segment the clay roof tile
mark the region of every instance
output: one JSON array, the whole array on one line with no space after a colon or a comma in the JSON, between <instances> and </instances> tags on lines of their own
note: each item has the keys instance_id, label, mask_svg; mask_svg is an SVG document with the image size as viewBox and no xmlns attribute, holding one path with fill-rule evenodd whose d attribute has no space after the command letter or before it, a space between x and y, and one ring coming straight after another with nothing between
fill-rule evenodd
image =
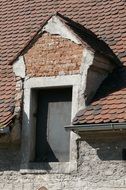
<instances>
[{"instance_id":1,"label":"clay roof tile","mask_svg":"<svg viewBox=\"0 0 126 190\"><path fill-rule=\"evenodd\" d=\"M74 122L75 125L80 123L80 122L84 121L84 124L89 123L97 123L116 122L126 122L126 78L125 80L126 72L126 68L125 67L118 69L108 76L99 88L92 102L89 107L90 112L89 110L88 112L88 106L83 112L82 110L80 111L84 114L78 118L78 121L76 117L76 122ZM82 121L81 120L82 117ZM85 117L85 121L84 119Z\"/></svg>"},{"instance_id":2,"label":"clay roof tile","mask_svg":"<svg viewBox=\"0 0 126 190\"><path fill-rule=\"evenodd\" d=\"M60 11L62 15L64 15L86 27L94 32L97 36L106 41L110 45L112 49L119 57L125 66L126 64L125 42L126 26L126 8L124 0L103 1L91 0L81 1L83 0L75 1L70 0L66 1L65 0L59 1L46 0L36 1L10 0L8 1L0 1L0 29L1 27L0 36L0 52L2 56L0 60L0 80L2 77L2 82L6 86L6 84L12 82L11 86L11 90L15 93L15 82L8 74L9 79L7 81L2 68L2 65L6 65L6 73L11 72L8 66L22 49L34 35L39 29L41 24L49 16L55 12ZM4 115L4 111L1 117L0 114L0 122ZM6 89L1 88L6 92ZM108 28L109 25L112 29ZM116 42L120 42L121 44L117 43Z\"/></svg>"}]
</instances>

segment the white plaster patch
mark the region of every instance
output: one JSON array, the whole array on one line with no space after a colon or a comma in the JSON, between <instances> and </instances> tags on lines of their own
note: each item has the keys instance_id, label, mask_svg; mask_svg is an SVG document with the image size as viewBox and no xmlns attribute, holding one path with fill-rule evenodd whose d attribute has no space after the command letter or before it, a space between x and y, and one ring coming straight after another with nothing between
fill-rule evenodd
<instances>
[{"instance_id":1,"label":"white plaster patch","mask_svg":"<svg viewBox=\"0 0 126 190\"><path fill-rule=\"evenodd\" d=\"M50 33L51 34L57 34L74 42L77 44L81 44L80 40L66 27L65 26L56 16L53 16L43 28L42 31L45 31Z\"/></svg>"},{"instance_id":2,"label":"white plaster patch","mask_svg":"<svg viewBox=\"0 0 126 190\"><path fill-rule=\"evenodd\" d=\"M28 90L32 89L33 88L37 88L54 87L59 87L63 86L61 87L71 86L73 87L73 91L72 95L73 93L72 102L72 114L71 119L72 117L71 122L78 110L78 95L79 85L81 82L81 78L79 74L77 75L69 75L53 77L35 77L28 79L25 80L24 87L24 102L25 100L25 91ZM26 100L26 105L28 105L28 101L30 101L30 97L29 96L27 102ZM26 109L25 112L27 113ZM25 110L25 107L24 108ZM29 111L29 108L28 109Z\"/></svg>"},{"instance_id":3,"label":"white plaster patch","mask_svg":"<svg viewBox=\"0 0 126 190\"><path fill-rule=\"evenodd\" d=\"M25 78L25 65L24 61L23 56L20 56L16 62L15 60L15 63L13 65L13 72L14 72L16 76L18 76L22 78Z\"/></svg>"},{"instance_id":4,"label":"white plaster patch","mask_svg":"<svg viewBox=\"0 0 126 190\"><path fill-rule=\"evenodd\" d=\"M88 70L93 63L94 55L94 53L89 50L88 50L85 48L83 52L82 62L80 70L81 76L80 90L79 95L79 108L81 109L85 108L85 100L84 95L85 97L84 93L86 88L86 84L87 78Z\"/></svg>"}]
</instances>

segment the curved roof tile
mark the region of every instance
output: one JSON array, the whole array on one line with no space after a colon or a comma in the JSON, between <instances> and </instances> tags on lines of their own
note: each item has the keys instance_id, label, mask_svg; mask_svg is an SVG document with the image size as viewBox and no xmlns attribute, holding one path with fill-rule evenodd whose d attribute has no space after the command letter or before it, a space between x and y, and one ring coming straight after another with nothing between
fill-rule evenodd
<instances>
[{"instance_id":1,"label":"curved roof tile","mask_svg":"<svg viewBox=\"0 0 126 190\"><path fill-rule=\"evenodd\" d=\"M12 97L11 92L15 92L15 81L14 76L12 70L12 66L8 65L15 59L21 50L25 47L28 42L35 34L39 29L44 20L49 16L55 12L60 12L61 14L70 18L84 26L88 29L92 30L97 36L105 41L111 48L114 52L126 66L126 5L125 0L118 0L108 1L104 0L100 1L96 0L78 0L66 0L59 1L41 0L32 1L24 0L11 0L7 1L5 0L1 0L0 3L0 101L4 102L0 110L0 122L5 116L5 108L8 101L12 102L11 101ZM6 87L9 82L12 91ZM4 91L5 96L2 95ZM7 93L8 98L5 97Z\"/></svg>"}]
</instances>

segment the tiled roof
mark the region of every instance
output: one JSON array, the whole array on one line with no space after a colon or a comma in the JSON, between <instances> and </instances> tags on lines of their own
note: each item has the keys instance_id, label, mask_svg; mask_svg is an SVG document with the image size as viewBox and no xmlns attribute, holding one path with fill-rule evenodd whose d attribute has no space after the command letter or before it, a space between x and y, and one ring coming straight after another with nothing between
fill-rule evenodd
<instances>
[{"instance_id":1,"label":"tiled roof","mask_svg":"<svg viewBox=\"0 0 126 190\"><path fill-rule=\"evenodd\" d=\"M111 49L102 39L98 38L96 34L95 34L90 30L81 25L82 24L77 23L70 19L66 17L65 17L59 13L56 14L56 15L60 20L66 24L69 29L73 29L72 30L77 37L81 40L82 44L84 44L84 48L85 46L89 49L91 49L91 50L104 55L105 56L106 56L110 59L116 64L117 64L118 66L123 64L120 64L121 62L115 54Z\"/></svg>"},{"instance_id":2,"label":"tiled roof","mask_svg":"<svg viewBox=\"0 0 126 190\"><path fill-rule=\"evenodd\" d=\"M106 123L113 122L111 123L120 122L125 122L126 120L126 66L115 71L107 77L98 90L91 104L85 109L79 111L76 115L73 121L73 124L100 123Z\"/></svg>"},{"instance_id":3,"label":"tiled roof","mask_svg":"<svg viewBox=\"0 0 126 190\"><path fill-rule=\"evenodd\" d=\"M111 1L103 0L78 0L80 1L74 0L64 0L60 1L56 0L38 0L34 1L24 0L8 0L1 0L0 3L0 122L3 126L5 121L9 120L9 118L12 117L14 105L15 81L14 76L12 72L12 66L8 65L18 56L21 51L28 43L39 29L45 19L46 20L52 13L59 12L63 15L68 17L76 22L77 22L89 29L97 35L107 43L112 49L124 64L126 64L126 8L126 4L125 0L115 0Z\"/></svg>"}]
</instances>

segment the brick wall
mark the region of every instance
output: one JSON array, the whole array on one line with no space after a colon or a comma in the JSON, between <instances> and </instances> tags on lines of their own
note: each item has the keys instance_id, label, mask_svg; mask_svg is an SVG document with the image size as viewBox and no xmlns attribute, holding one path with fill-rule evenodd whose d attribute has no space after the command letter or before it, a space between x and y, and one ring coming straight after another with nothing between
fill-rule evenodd
<instances>
[{"instance_id":1,"label":"brick wall","mask_svg":"<svg viewBox=\"0 0 126 190\"><path fill-rule=\"evenodd\" d=\"M31 77L38 77L43 76L41 77L48 76L56 76L62 74L74 74L79 73L80 66L82 61L82 53L83 49L81 45L78 45L69 40L68 40L57 35L51 35L47 33L44 33L37 41L27 52L24 56L27 70L27 75Z\"/></svg>"}]
</instances>

